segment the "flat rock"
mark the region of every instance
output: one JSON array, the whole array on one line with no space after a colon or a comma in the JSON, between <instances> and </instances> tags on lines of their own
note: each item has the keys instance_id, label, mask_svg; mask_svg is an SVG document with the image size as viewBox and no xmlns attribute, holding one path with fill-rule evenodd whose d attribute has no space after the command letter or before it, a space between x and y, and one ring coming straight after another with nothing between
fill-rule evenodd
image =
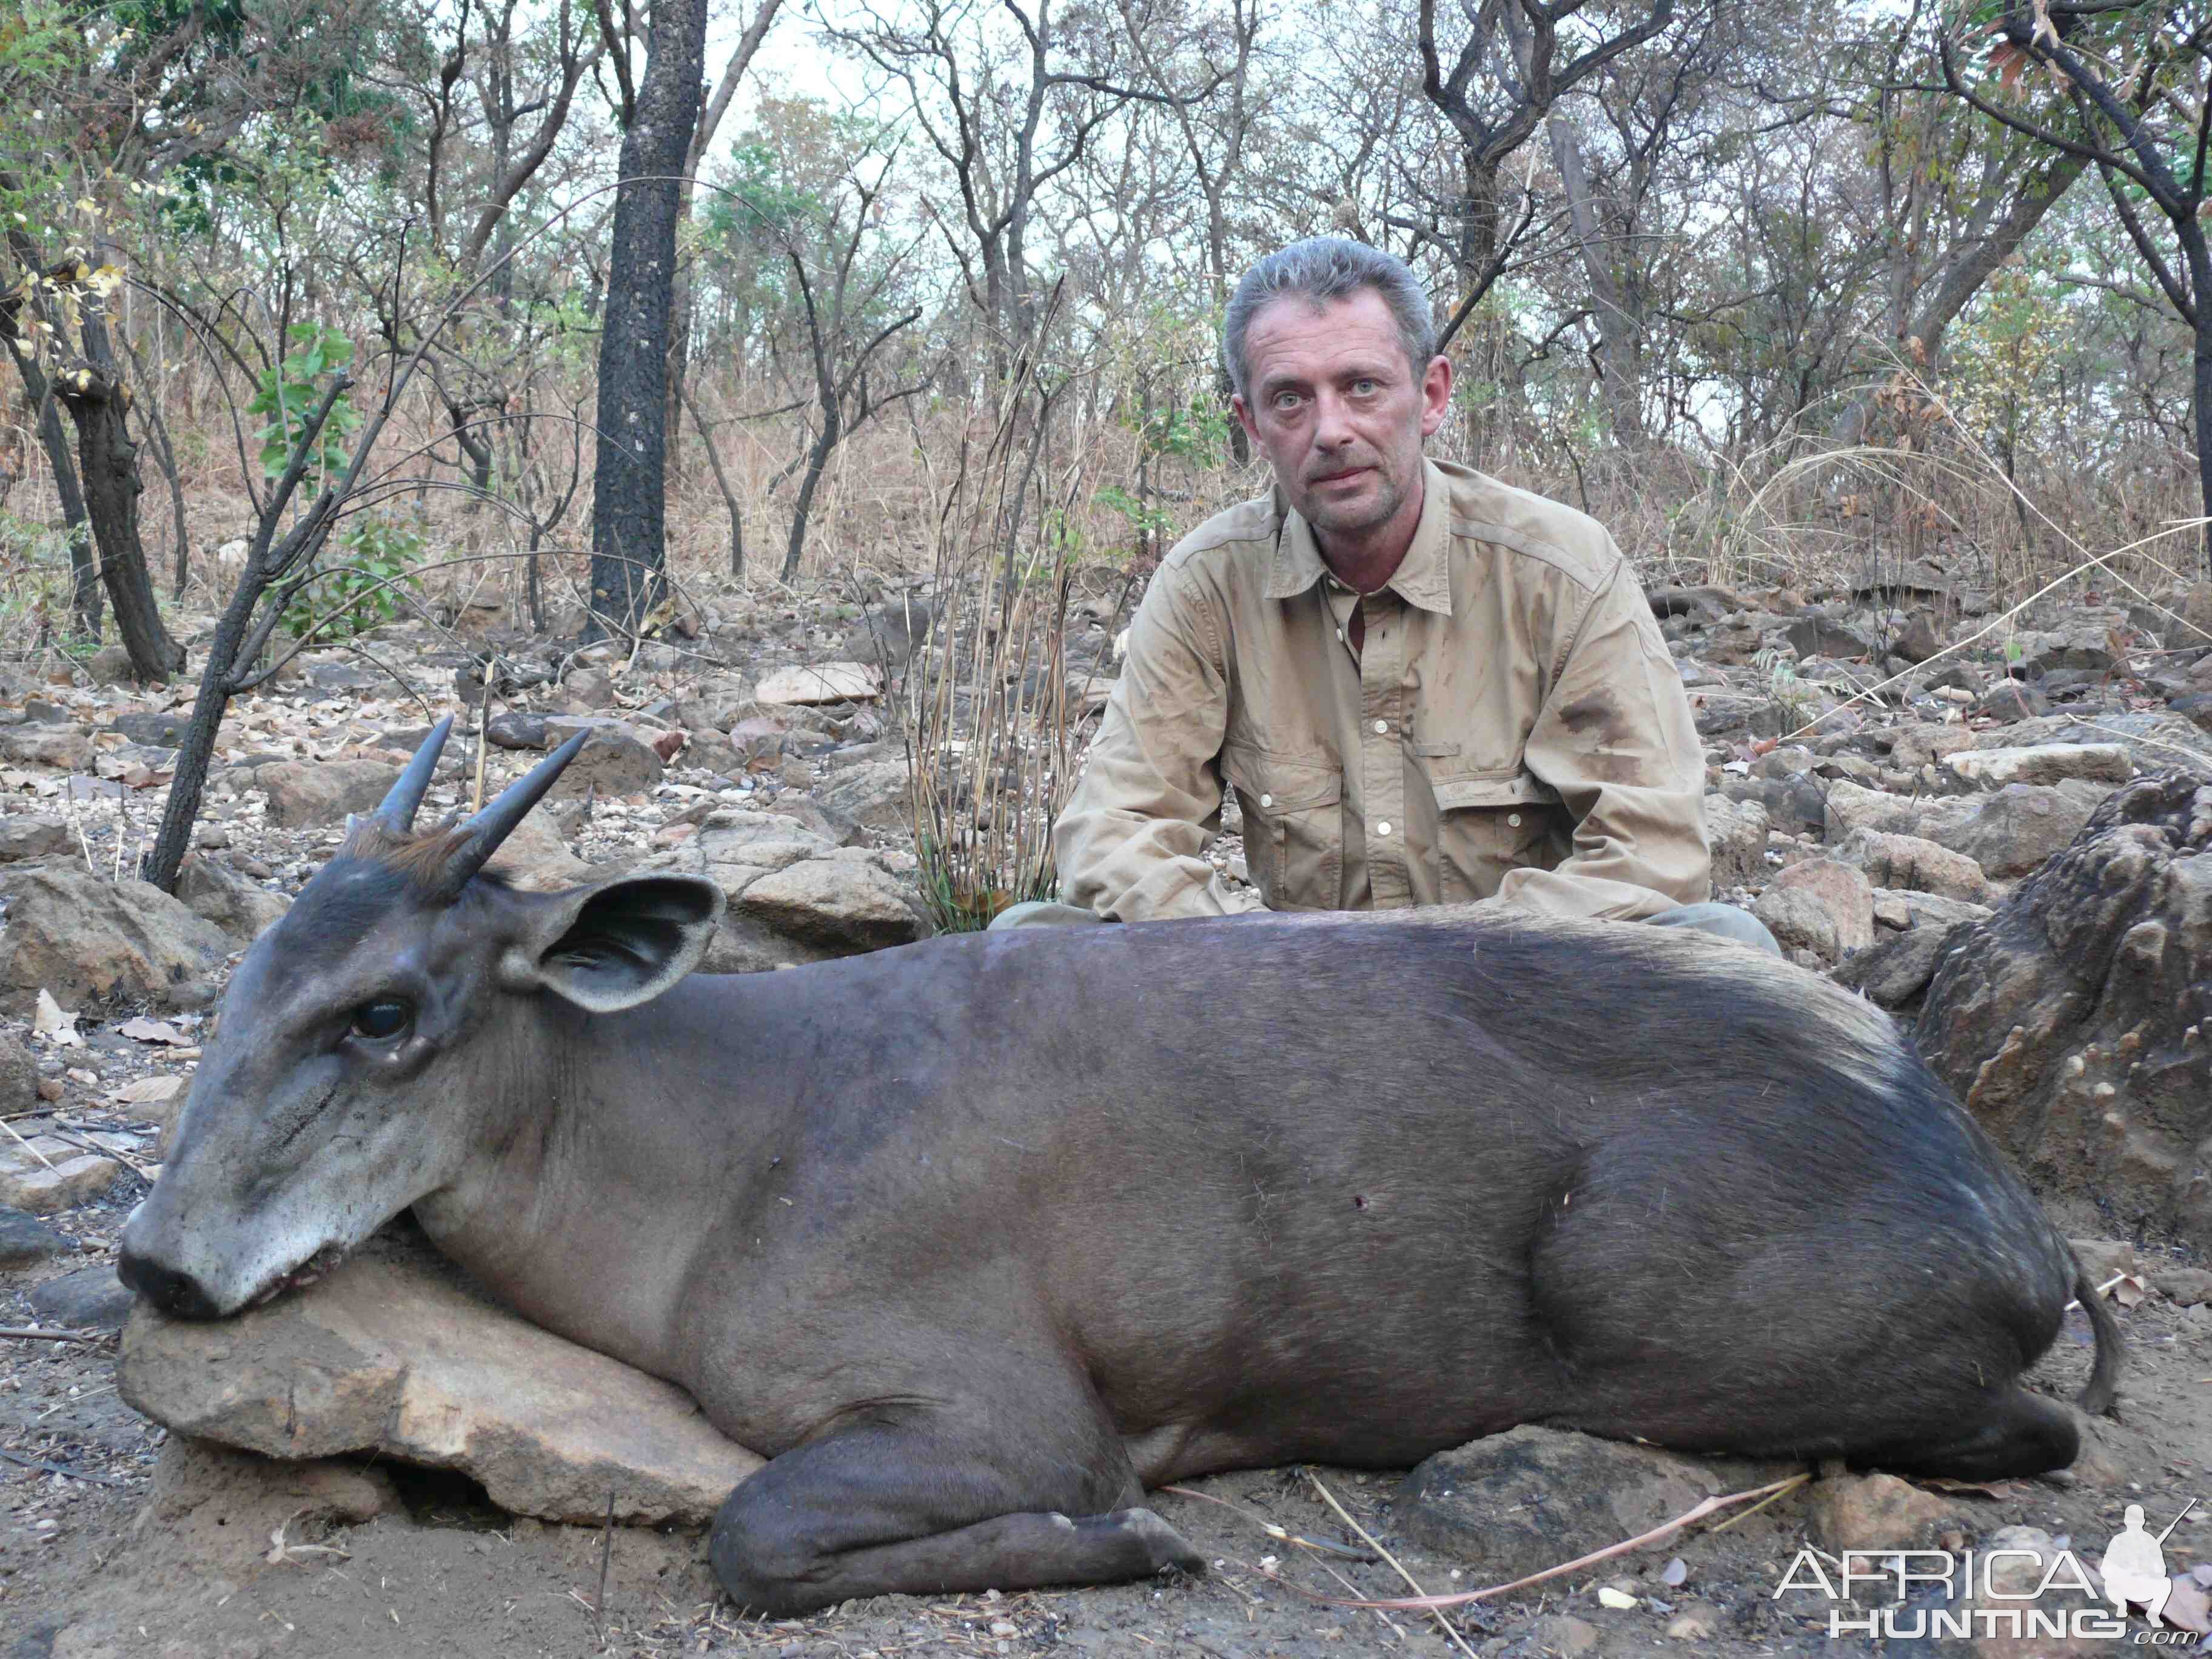
<instances>
[{"instance_id":1,"label":"flat rock","mask_svg":"<svg viewBox=\"0 0 2212 1659\"><path fill-rule=\"evenodd\" d=\"M193 914L219 927L234 945L246 945L283 917L293 902L288 896L261 887L222 860L198 852L188 854L178 874L177 896Z\"/></svg>"},{"instance_id":2,"label":"flat rock","mask_svg":"<svg viewBox=\"0 0 2212 1659\"><path fill-rule=\"evenodd\" d=\"M2041 716L2048 712L2049 703L2043 693L2027 682L2008 678L1995 684L1971 706L1973 714L2006 725Z\"/></svg>"},{"instance_id":3,"label":"flat rock","mask_svg":"<svg viewBox=\"0 0 2212 1659\"><path fill-rule=\"evenodd\" d=\"M1707 837L1711 851L1713 885L1717 890L1749 885L1766 880L1770 872L1765 859L1771 820L1763 801L1732 800L1723 794L1707 795L1705 804Z\"/></svg>"},{"instance_id":4,"label":"flat rock","mask_svg":"<svg viewBox=\"0 0 2212 1659\"><path fill-rule=\"evenodd\" d=\"M0 930L0 997L12 1011L28 1016L40 988L49 989L65 1010L108 998L187 1006L202 1006L210 999L231 945L222 932L170 895L133 878L112 882L82 868L55 865L0 866L0 900L6 903L7 926Z\"/></svg>"},{"instance_id":5,"label":"flat rock","mask_svg":"<svg viewBox=\"0 0 2212 1659\"><path fill-rule=\"evenodd\" d=\"M552 787L550 797L556 799L575 799L591 792L601 796L623 796L647 792L660 784L665 773L665 762L655 748L620 722L591 727L583 746ZM554 736L553 723L549 721L549 739Z\"/></svg>"},{"instance_id":6,"label":"flat rock","mask_svg":"<svg viewBox=\"0 0 2212 1659\"><path fill-rule=\"evenodd\" d=\"M2061 744L1980 749L1953 752L1941 762L1942 768L1983 788L1995 789L2011 784L2054 785L2068 779L2086 779L2116 785L2129 781L2135 771L2134 763L2125 746L2116 744Z\"/></svg>"},{"instance_id":7,"label":"flat rock","mask_svg":"<svg viewBox=\"0 0 2212 1659\"><path fill-rule=\"evenodd\" d=\"M1833 851L1834 859L1863 870L1875 887L1912 890L1977 903L1985 903L1991 893L1988 877L1972 858L1925 838L1861 828L1850 831Z\"/></svg>"},{"instance_id":8,"label":"flat rock","mask_svg":"<svg viewBox=\"0 0 2212 1659\"><path fill-rule=\"evenodd\" d=\"M76 848L76 841L65 819L25 814L12 814L0 817L0 864L70 853Z\"/></svg>"},{"instance_id":9,"label":"flat rock","mask_svg":"<svg viewBox=\"0 0 2212 1659\"><path fill-rule=\"evenodd\" d=\"M1813 1536L1830 1552L1912 1549L1932 1541L1937 1528L1957 1515L1957 1504L1893 1475L1878 1473L1832 1475L1814 1482L1807 1492L1808 1519Z\"/></svg>"},{"instance_id":10,"label":"flat rock","mask_svg":"<svg viewBox=\"0 0 2212 1659\"><path fill-rule=\"evenodd\" d=\"M590 1523L604 1517L611 1489L620 1520L701 1525L763 1461L717 1432L680 1389L537 1328L465 1288L457 1272L416 1240L381 1239L319 1285L227 1321L170 1321L141 1304L125 1329L118 1388L130 1406L175 1431L240 1449L293 1460L362 1454L457 1470L477 1480L501 1508L553 1521Z\"/></svg>"},{"instance_id":11,"label":"flat rock","mask_svg":"<svg viewBox=\"0 0 2212 1659\"><path fill-rule=\"evenodd\" d=\"M818 946L852 951L869 951L913 941L921 936L921 919L906 889L888 873L862 859L819 858L799 862L748 882L734 908L774 931Z\"/></svg>"},{"instance_id":12,"label":"flat rock","mask_svg":"<svg viewBox=\"0 0 2212 1659\"><path fill-rule=\"evenodd\" d=\"M757 686L753 700L765 705L807 705L872 699L881 693L883 673L877 665L850 660L786 667L769 675Z\"/></svg>"},{"instance_id":13,"label":"flat rock","mask_svg":"<svg viewBox=\"0 0 2212 1659\"><path fill-rule=\"evenodd\" d=\"M75 772L89 771L94 763L94 750L87 735L70 726L26 725L11 727L0 727L0 760L16 764L39 764Z\"/></svg>"},{"instance_id":14,"label":"flat rock","mask_svg":"<svg viewBox=\"0 0 2212 1659\"><path fill-rule=\"evenodd\" d=\"M74 1251L75 1242L42 1223L33 1215L14 1206L0 1206L0 1267L21 1267Z\"/></svg>"},{"instance_id":15,"label":"flat rock","mask_svg":"<svg viewBox=\"0 0 2212 1659\"><path fill-rule=\"evenodd\" d=\"M189 709L167 712L139 711L120 714L108 729L123 733L134 744L173 750L180 745L191 717Z\"/></svg>"},{"instance_id":16,"label":"flat rock","mask_svg":"<svg viewBox=\"0 0 2212 1659\"><path fill-rule=\"evenodd\" d=\"M837 772L815 793L823 807L869 829L895 830L910 823L911 769L903 757L863 762Z\"/></svg>"},{"instance_id":17,"label":"flat rock","mask_svg":"<svg viewBox=\"0 0 2212 1659\"><path fill-rule=\"evenodd\" d=\"M398 777L400 769L378 762L355 760L265 764L254 772L254 785L268 794L269 820L276 827L296 829L337 825L349 814L374 812Z\"/></svg>"},{"instance_id":18,"label":"flat rock","mask_svg":"<svg viewBox=\"0 0 2212 1659\"><path fill-rule=\"evenodd\" d=\"M1710 1496L1746 1489L1796 1473L1800 1467L1701 1459L1563 1431L1525 1425L1426 1459L1400 1485L1395 1503L1401 1530L1418 1543L1449 1557L1479 1565L1485 1580L1513 1579L1606 1547L1661 1524Z\"/></svg>"},{"instance_id":19,"label":"flat rock","mask_svg":"<svg viewBox=\"0 0 2212 1659\"><path fill-rule=\"evenodd\" d=\"M118 1160L93 1154L50 1135L32 1134L21 1145L12 1139L0 1145L0 1205L36 1215L45 1215L80 1204L103 1194L123 1176L123 1167Z\"/></svg>"},{"instance_id":20,"label":"flat rock","mask_svg":"<svg viewBox=\"0 0 2212 1659\"><path fill-rule=\"evenodd\" d=\"M121 1329L134 1304L134 1294L120 1283L113 1265L105 1264L77 1270L38 1285L29 1294L30 1305L42 1324L82 1330L114 1331Z\"/></svg>"},{"instance_id":21,"label":"flat rock","mask_svg":"<svg viewBox=\"0 0 2212 1659\"><path fill-rule=\"evenodd\" d=\"M507 710L491 718L486 727L486 735L493 745L507 749L535 750L547 748L548 720L544 715Z\"/></svg>"}]
</instances>

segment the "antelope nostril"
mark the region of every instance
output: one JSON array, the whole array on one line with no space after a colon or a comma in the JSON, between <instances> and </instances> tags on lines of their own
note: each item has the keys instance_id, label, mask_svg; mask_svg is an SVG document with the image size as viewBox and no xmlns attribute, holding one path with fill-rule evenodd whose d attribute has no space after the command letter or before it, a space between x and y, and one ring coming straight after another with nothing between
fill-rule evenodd
<instances>
[{"instance_id":1,"label":"antelope nostril","mask_svg":"<svg viewBox=\"0 0 2212 1659\"><path fill-rule=\"evenodd\" d=\"M118 1262L118 1275L124 1284L162 1312L174 1317L192 1320L210 1320L217 1316L219 1310L212 1298L191 1275L164 1266L125 1249Z\"/></svg>"}]
</instances>

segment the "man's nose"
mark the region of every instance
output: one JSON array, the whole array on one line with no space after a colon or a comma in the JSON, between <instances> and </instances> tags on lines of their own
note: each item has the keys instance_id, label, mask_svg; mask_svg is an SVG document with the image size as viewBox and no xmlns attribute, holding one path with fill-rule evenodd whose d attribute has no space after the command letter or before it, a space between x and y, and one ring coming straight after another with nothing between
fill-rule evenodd
<instances>
[{"instance_id":1,"label":"man's nose","mask_svg":"<svg viewBox=\"0 0 2212 1659\"><path fill-rule=\"evenodd\" d=\"M1353 435L1346 402L1333 392L1324 389L1316 397L1314 440L1317 447L1332 451L1342 448L1352 441Z\"/></svg>"}]
</instances>

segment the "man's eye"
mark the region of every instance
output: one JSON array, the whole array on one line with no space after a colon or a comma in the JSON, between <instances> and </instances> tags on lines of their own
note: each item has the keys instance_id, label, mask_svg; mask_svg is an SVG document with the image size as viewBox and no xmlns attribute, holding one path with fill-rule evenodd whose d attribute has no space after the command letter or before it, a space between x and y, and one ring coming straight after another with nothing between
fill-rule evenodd
<instances>
[{"instance_id":1,"label":"man's eye","mask_svg":"<svg viewBox=\"0 0 2212 1659\"><path fill-rule=\"evenodd\" d=\"M1302 400L1297 394L1285 392L1277 394L1273 400L1273 405L1279 412L1289 412L1296 408Z\"/></svg>"},{"instance_id":2,"label":"man's eye","mask_svg":"<svg viewBox=\"0 0 2212 1659\"><path fill-rule=\"evenodd\" d=\"M1364 397L1372 395L1378 388L1377 383L1371 380L1363 380L1354 382L1352 390L1355 395Z\"/></svg>"},{"instance_id":3,"label":"man's eye","mask_svg":"<svg viewBox=\"0 0 2212 1659\"><path fill-rule=\"evenodd\" d=\"M396 1036L404 1030L410 1022L412 1012L409 1005L397 1000L381 1000L362 1005L355 1012L351 1029L353 1035L373 1040L384 1040Z\"/></svg>"}]
</instances>

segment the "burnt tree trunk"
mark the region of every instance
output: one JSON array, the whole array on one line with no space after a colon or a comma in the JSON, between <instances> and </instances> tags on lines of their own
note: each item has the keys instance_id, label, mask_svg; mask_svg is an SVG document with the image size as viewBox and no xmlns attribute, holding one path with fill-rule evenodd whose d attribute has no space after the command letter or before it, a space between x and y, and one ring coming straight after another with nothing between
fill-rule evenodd
<instances>
[{"instance_id":1,"label":"burnt tree trunk","mask_svg":"<svg viewBox=\"0 0 2212 1659\"><path fill-rule=\"evenodd\" d=\"M132 392L115 362L105 325L87 295L81 299L82 362L58 372L54 387L77 428L80 473L104 582L136 677L143 682L162 683L185 665L185 651L168 634L161 618L138 522L138 447L127 431Z\"/></svg>"},{"instance_id":2,"label":"burnt tree trunk","mask_svg":"<svg viewBox=\"0 0 2212 1659\"><path fill-rule=\"evenodd\" d=\"M103 610L98 567L92 552L92 536L85 501L64 428L61 410L48 379L32 356L22 349L11 332L6 341L25 389L26 399L37 409L37 433L53 477L72 568L74 618L77 632L95 641L101 637Z\"/></svg>"},{"instance_id":3,"label":"burnt tree trunk","mask_svg":"<svg viewBox=\"0 0 2212 1659\"><path fill-rule=\"evenodd\" d=\"M592 550L586 639L635 631L664 586L668 345L681 175L701 101L707 12L705 0L657 0L653 8L649 60L621 153L598 373Z\"/></svg>"}]
</instances>

